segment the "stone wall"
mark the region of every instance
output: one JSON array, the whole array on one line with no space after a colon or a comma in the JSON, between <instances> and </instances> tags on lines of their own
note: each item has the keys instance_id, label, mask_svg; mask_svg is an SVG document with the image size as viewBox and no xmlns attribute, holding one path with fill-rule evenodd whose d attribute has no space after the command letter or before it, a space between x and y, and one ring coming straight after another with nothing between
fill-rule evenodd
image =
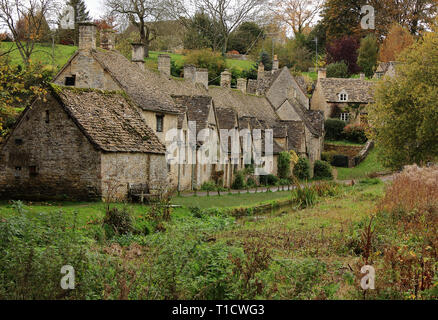
<instances>
[{"instance_id":1,"label":"stone wall","mask_svg":"<svg viewBox=\"0 0 438 320\"><path fill-rule=\"evenodd\" d=\"M332 151L337 153L337 154L349 156L351 158L353 158L358 155L361 150L362 150L363 146L343 146L325 143L324 146L324 151L326 152L330 152Z\"/></svg>"},{"instance_id":2,"label":"stone wall","mask_svg":"<svg viewBox=\"0 0 438 320\"><path fill-rule=\"evenodd\" d=\"M20 122L9 138L2 151L0 162L0 197L4 199L28 199L35 200L58 199L74 199L79 200L99 199L101 194L100 175L100 154L90 143L54 98L49 96L46 103L39 101L34 104L32 108L27 110Z\"/></svg>"}]
</instances>

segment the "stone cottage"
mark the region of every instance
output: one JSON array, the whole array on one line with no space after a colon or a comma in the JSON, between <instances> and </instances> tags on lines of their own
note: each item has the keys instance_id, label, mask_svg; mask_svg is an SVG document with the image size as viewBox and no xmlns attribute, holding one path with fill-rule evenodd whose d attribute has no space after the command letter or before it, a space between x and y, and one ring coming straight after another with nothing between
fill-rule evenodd
<instances>
[{"instance_id":1,"label":"stone cottage","mask_svg":"<svg viewBox=\"0 0 438 320\"><path fill-rule=\"evenodd\" d=\"M363 74L360 79L326 78L325 70L319 70L317 84L311 100L311 109L323 111L325 119L332 118L336 118L348 122L360 123L367 115L366 106L374 101L373 94L374 83L371 81L366 81Z\"/></svg>"},{"instance_id":2,"label":"stone cottage","mask_svg":"<svg viewBox=\"0 0 438 320\"><path fill-rule=\"evenodd\" d=\"M165 148L151 129L147 125L136 107L121 93L53 86L48 95L43 99L38 99L29 107L23 111L12 132L7 138L1 149L0 172L0 199L74 199L87 200L109 197L125 199L132 184L143 184L148 186L152 192L161 188L161 184L166 181Z\"/></svg>"}]
</instances>

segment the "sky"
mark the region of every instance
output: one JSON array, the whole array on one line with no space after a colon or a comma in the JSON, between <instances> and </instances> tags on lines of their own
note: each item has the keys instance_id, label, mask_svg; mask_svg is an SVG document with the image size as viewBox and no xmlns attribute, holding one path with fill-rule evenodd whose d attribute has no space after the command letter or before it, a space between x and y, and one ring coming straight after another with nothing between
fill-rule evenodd
<instances>
[{"instance_id":1,"label":"sky","mask_svg":"<svg viewBox=\"0 0 438 320\"><path fill-rule=\"evenodd\" d=\"M94 19L96 19L102 16L104 12L104 0L85 0L86 5L90 13L90 16Z\"/></svg>"}]
</instances>

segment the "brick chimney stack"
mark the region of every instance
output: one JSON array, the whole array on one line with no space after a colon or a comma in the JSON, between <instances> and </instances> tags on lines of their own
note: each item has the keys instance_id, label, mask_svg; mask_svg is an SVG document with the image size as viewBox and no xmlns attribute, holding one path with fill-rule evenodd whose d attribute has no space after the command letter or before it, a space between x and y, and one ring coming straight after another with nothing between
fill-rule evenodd
<instances>
[{"instance_id":1,"label":"brick chimney stack","mask_svg":"<svg viewBox=\"0 0 438 320\"><path fill-rule=\"evenodd\" d=\"M263 63L261 62L260 61L258 68L258 80L260 80L264 78L265 74L265 68Z\"/></svg>"},{"instance_id":2,"label":"brick chimney stack","mask_svg":"<svg viewBox=\"0 0 438 320\"><path fill-rule=\"evenodd\" d=\"M196 72L196 67L193 65L185 65L184 68L184 79L193 82L195 82Z\"/></svg>"},{"instance_id":3,"label":"brick chimney stack","mask_svg":"<svg viewBox=\"0 0 438 320\"><path fill-rule=\"evenodd\" d=\"M279 63L278 56L276 55L274 55L273 66L272 70L275 71L279 70Z\"/></svg>"},{"instance_id":4,"label":"brick chimney stack","mask_svg":"<svg viewBox=\"0 0 438 320\"><path fill-rule=\"evenodd\" d=\"M96 36L97 28L96 24L89 22L82 22L80 23L79 24L79 50L89 50L96 49Z\"/></svg>"},{"instance_id":5,"label":"brick chimney stack","mask_svg":"<svg viewBox=\"0 0 438 320\"><path fill-rule=\"evenodd\" d=\"M116 34L113 30L105 29L106 30L102 30L101 34L100 45L102 49L109 50L113 50L115 47L115 40Z\"/></svg>"},{"instance_id":6,"label":"brick chimney stack","mask_svg":"<svg viewBox=\"0 0 438 320\"><path fill-rule=\"evenodd\" d=\"M237 89L241 91L246 94L247 92L247 79L243 78L239 78L238 80L237 78Z\"/></svg>"},{"instance_id":7,"label":"brick chimney stack","mask_svg":"<svg viewBox=\"0 0 438 320\"><path fill-rule=\"evenodd\" d=\"M208 74L208 69L196 69L195 83L199 83L201 84L208 90L209 79Z\"/></svg>"},{"instance_id":8,"label":"brick chimney stack","mask_svg":"<svg viewBox=\"0 0 438 320\"><path fill-rule=\"evenodd\" d=\"M221 73L221 78L220 83L221 87L227 88L231 88L231 86L232 74L227 70L225 70L225 71Z\"/></svg>"}]
</instances>

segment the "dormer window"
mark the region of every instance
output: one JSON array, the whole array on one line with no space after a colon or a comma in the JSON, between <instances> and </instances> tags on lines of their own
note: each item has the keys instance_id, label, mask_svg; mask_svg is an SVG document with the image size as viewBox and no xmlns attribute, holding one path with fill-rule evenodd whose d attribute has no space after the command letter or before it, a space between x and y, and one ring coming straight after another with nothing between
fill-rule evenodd
<instances>
[{"instance_id":1,"label":"dormer window","mask_svg":"<svg viewBox=\"0 0 438 320\"><path fill-rule=\"evenodd\" d=\"M339 101L342 102L347 102L348 100L348 96L347 92L343 90L343 91L340 92L338 96L339 96Z\"/></svg>"},{"instance_id":2,"label":"dormer window","mask_svg":"<svg viewBox=\"0 0 438 320\"><path fill-rule=\"evenodd\" d=\"M76 75L71 75L73 76L67 77L65 79L65 86L75 86Z\"/></svg>"}]
</instances>

